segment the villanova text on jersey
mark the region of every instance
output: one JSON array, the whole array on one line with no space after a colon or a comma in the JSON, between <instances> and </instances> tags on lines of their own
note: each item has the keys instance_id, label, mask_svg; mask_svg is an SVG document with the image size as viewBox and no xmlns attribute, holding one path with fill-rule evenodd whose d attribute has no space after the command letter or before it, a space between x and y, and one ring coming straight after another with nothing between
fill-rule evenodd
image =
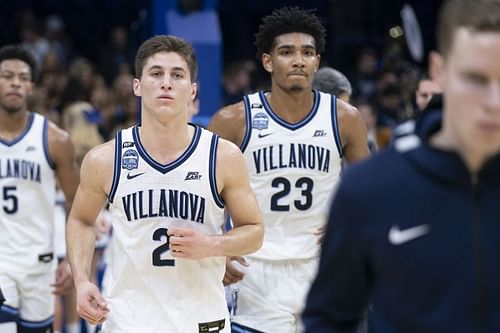
<instances>
[{"instance_id":1,"label":"villanova text on jersey","mask_svg":"<svg viewBox=\"0 0 500 333\"><path fill-rule=\"evenodd\" d=\"M1 159L0 157L0 179L7 178L15 178L32 181L36 182L41 183L41 167L39 163L22 159L9 159L11 158Z\"/></svg>"},{"instance_id":2,"label":"villanova text on jersey","mask_svg":"<svg viewBox=\"0 0 500 333\"><path fill-rule=\"evenodd\" d=\"M261 147L252 151L256 174L261 174L260 173L277 169L292 168L298 168L314 170L327 173L329 172L330 158L330 149L323 147L309 144L295 143L291 143L285 144L270 145L265 147Z\"/></svg>"},{"instance_id":3,"label":"villanova text on jersey","mask_svg":"<svg viewBox=\"0 0 500 333\"><path fill-rule=\"evenodd\" d=\"M167 217L179 219L188 220L199 223L204 223L205 210L205 198L199 195L192 193L178 190L168 189L150 189L146 191L142 190L124 195L122 198L123 209L126 215L128 221L134 221L140 219L162 217Z\"/></svg>"}]
</instances>

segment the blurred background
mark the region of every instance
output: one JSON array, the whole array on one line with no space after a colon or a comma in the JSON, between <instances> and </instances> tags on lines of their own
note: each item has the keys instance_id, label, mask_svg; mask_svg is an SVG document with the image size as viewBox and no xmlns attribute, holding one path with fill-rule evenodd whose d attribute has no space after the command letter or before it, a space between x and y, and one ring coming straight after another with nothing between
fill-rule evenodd
<instances>
[{"instance_id":1,"label":"blurred background","mask_svg":"<svg viewBox=\"0 0 500 333\"><path fill-rule=\"evenodd\" d=\"M440 0L265 0L70 0L1 0L0 5L0 44L21 43L33 51L41 67L34 103L35 107L57 118L68 104L76 99L85 100L95 108L94 112L88 112L88 118L99 124L100 132L105 140L117 129L133 123L137 115L137 104L131 90L135 52L140 42L154 34L167 33L178 35L191 41L195 47L199 61L200 97L192 111L196 120L203 124L221 106L241 100L243 94L268 86L269 79L255 55L254 36L262 17L283 6L297 6L314 10L327 28L327 44L322 59L322 66L331 66L343 72L353 84L353 101L368 101L379 114L396 111L383 109L398 108L399 118L407 118L411 112L410 107L414 106L413 95L418 75L426 69L428 52L435 47L434 28Z\"/></svg>"}]
</instances>

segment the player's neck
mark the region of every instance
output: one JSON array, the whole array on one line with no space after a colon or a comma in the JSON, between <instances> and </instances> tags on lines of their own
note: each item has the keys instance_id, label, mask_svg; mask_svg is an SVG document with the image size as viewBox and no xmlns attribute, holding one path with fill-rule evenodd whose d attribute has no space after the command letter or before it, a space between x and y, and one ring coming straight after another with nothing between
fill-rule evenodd
<instances>
[{"instance_id":1,"label":"player's neck","mask_svg":"<svg viewBox=\"0 0 500 333\"><path fill-rule=\"evenodd\" d=\"M144 121L144 117L141 126L139 129L139 136L142 144L148 153L159 163L166 164L176 160L187 148L191 143L194 132L194 127L189 125L185 122L181 123L177 122L169 122L165 123Z\"/></svg>"},{"instance_id":2,"label":"player's neck","mask_svg":"<svg viewBox=\"0 0 500 333\"><path fill-rule=\"evenodd\" d=\"M22 110L12 113L7 112L4 108L0 108L0 138L7 140L11 140L17 137L26 127L28 122L29 114L28 110Z\"/></svg>"},{"instance_id":3,"label":"player's neck","mask_svg":"<svg viewBox=\"0 0 500 333\"><path fill-rule=\"evenodd\" d=\"M285 91L279 87L273 86L272 91L267 95L267 99L274 113L284 120L290 123L297 123L306 117L311 111L314 101L314 95L311 90L307 89L292 92L288 91Z\"/></svg>"}]
</instances>

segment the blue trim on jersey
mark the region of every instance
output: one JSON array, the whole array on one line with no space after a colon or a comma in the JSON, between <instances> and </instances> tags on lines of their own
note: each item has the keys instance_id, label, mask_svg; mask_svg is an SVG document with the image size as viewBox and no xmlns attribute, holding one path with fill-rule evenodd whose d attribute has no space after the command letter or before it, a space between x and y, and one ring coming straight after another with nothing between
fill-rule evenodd
<instances>
[{"instance_id":1,"label":"blue trim on jersey","mask_svg":"<svg viewBox=\"0 0 500 333\"><path fill-rule=\"evenodd\" d=\"M53 169L57 168L54 162L49 153L48 136L48 120L46 117L44 120L42 135L43 141L43 147L45 156L49 165L52 169Z\"/></svg>"},{"instance_id":2,"label":"blue trim on jersey","mask_svg":"<svg viewBox=\"0 0 500 333\"><path fill-rule=\"evenodd\" d=\"M233 333L265 333L263 332L234 322L232 322L231 325L231 329Z\"/></svg>"},{"instance_id":3,"label":"blue trim on jersey","mask_svg":"<svg viewBox=\"0 0 500 333\"><path fill-rule=\"evenodd\" d=\"M224 202L218 190L216 179L216 170L217 150L219 139L219 135L213 134L211 141L210 149L209 162L209 179L211 191L215 202L219 208L224 208Z\"/></svg>"},{"instance_id":4,"label":"blue trim on jersey","mask_svg":"<svg viewBox=\"0 0 500 333\"><path fill-rule=\"evenodd\" d=\"M16 308L14 308L4 304L0 308L0 323L4 323L17 322L19 318L19 310Z\"/></svg>"},{"instance_id":5,"label":"blue trim on jersey","mask_svg":"<svg viewBox=\"0 0 500 333\"><path fill-rule=\"evenodd\" d=\"M332 122L333 134L336 144L338 152L340 157L343 158L343 147L341 142L341 138L339 128L338 122L337 103L337 98L335 95L331 95L331 110L332 108L331 116Z\"/></svg>"},{"instance_id":6,"label":"blue trim on jersey","mask_svg":"<svg viewBox=\"0 0 500 333\"><path fill-rule=\"evenodd\" d=\"M245 133L242 142L240 146L240 151L244 152L249 142L251 135L252 130L251 117L251 111L250 102L248 96L244 96L243 99L244 103L245 121L246 126L245 131Z\"/></svg>"},{"instance_id":7,"label":"blue trim on jersey","mask_svg":"<svg viewBox=\"0 0 500 333\"><path fill-rule=\"evenodd\" d=\"M26 327L29 328L36 328L45 327L52 324L54 319L54 316L50 316L50 317L44 320L40 321L31 321L25 320L20 318L18 322L20 326Z\"/></svg>"},{"instance_id":8,"label":"blue trim on jersey","mask_svg":"<svg viewBox=\"0 0 500 333\"><path fill-rule=\"evenodd\" d=\"M17 316L18 316L19 312L18 308L15 308L5 304L4 304L0 307L0 311L6 313L10 315Z\"/></svg>"},{"instance_id":9,"label":"blue trim on jersey","mask_svg":"<svg viewBox=\"0 0 500 333\"><path fill-rule=\"evenodd\" d=\"M11 146L15 144L25 137L24 136L28 133L32 126L34 119L35 114L33 112L29 112L28 116L28 120L27 125L21 133L20 135L19 135L11 141L4 140L0 139L0 143L5 145L7 146Z\"/></svg>"},{"instance_id":10,"label":"blue trim on jersey","mask_svg":"<svg viewBox=\"0 0 500 333\"><path fill-rule=\"evenodd\" d=\"M138 126L133 127L132 134L139 154L151 167L164 174L174 169L188 159L195 150L196 146L197 146L201 136L201 129L198 125L188 124L194 127L195 131L192 140L190 144L180 157L173 161L164 165L154 160L147 152L141 143L138 131Z\"/></svg>"},{"instance_id":11,"label":"blue trim on jersey","mask_svg":"<svg viewBox=\"0 0 500 333\"><path fill-rule=\"evenodd\" d=\"M318 110L320 99L320 95L318 91L314 90L312 91L314 96L312 109L306 117L298 123L292 124L282 119L277 115L273 112L269 104L265 95L265 91L260 91L259 96L263 104L265 109L272 119L282 126L288 129L292 130L296 130L304 126L313 119Z\"/></svg>"},{"instance_id":12,"label":"blue trim on jersey","mask_svg":"<svg viewBox=\"0 0 500 333\"><path fill-rule=\"evenodd\" d=\"M119 131L115 134L115 145L114 164L114 168L112 184L108 198L109 203L113 203L114 198L119 182L121 171L121 161L122 139L122 133L123 132Z\"/></svg>"}]
</instances>

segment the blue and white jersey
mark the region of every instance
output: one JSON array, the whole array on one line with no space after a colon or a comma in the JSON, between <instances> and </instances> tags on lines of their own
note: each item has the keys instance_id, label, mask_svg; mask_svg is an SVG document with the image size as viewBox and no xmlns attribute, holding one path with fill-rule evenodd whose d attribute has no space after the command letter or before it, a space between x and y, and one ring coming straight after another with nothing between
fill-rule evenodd
<instances>
[{"instance_id":1,"label":"blue and white jersey","mask_svg":"<svg viewBox=\"0 0 500 333\"><path fill-rule=\"evenodd\" d=\"M337 120L336 97L322 92L314 91L314 103L311 111L302 121L292 124L282 119L273 112L263 91L244 97L246 117L246 132L241 147L249 168L251 185L256 194L264 219L265 230L264 243L261 249L249 256L269 260L306 259L319 256L320 247L317 243L318 236L314 235L318 228L324 225L327 217L327 207L332 192L339 178L341 170L342 151Z\"/></svg>"},{"instance_id":2,"label":"blue and white jersey","mask_svg":"<svg viewBox=\"0 0 500 333\"><path fill-rule=\"evenodd\" d=\"M0 271L21 272L29 272L36 273L47 269L46 263L52 261L53 255L54 209L56 191L54 165L48 153L48 119L38 114L29 112L27 125L20 135L11 141L0 139Z\"/></svg>"},{"instance_id":3,"label":"blue and white jersey","mask_svg":"<svg viewBox=\"0 0 500 333\"><path fill-rule=\"evenodd\" d=\"M161 164L154 160L142 145L139 135L139 127L131 127L120 132L116 135L114 177L109 197L113 232L113 262L110 261L106 298L111 308L102 332L206 332L230 332L229 318L222 281L225 270L225 257L210 257L199 260L179 259L172 257L169 250L168 227L175 226L194 228L208 234L221 234L224 221L224 206L215 181L218 136L199 127L195 127L192 142L182 155L171 163Z\"/></svg>"}]
</instances>

